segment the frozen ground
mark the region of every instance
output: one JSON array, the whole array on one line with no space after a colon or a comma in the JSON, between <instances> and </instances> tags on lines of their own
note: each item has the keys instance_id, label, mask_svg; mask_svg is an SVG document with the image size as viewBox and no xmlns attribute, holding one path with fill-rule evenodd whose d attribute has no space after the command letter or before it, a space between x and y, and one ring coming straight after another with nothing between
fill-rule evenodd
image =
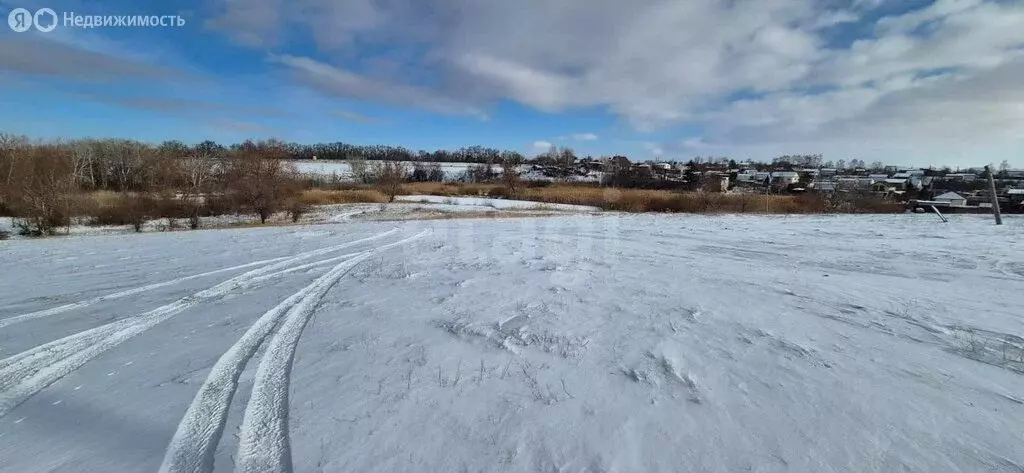
<instances>
[{"instance_id":1,"label":"frozen ground","mask_svg":"<svg viewBox=\"0 0 1024 473\"><path fill-rule=\"evenodd\" d=\"M979 216L953 216L947 225L928 215L813 217L582 215L548 218L357 222L309 226L143 234L0 242L0 472L274 471L292 464L294 471L849 471L1021 471L1024 466L1024 326L1019 309L1024 305L1024 219L1010 217L1002 228Z\"/></svg>"},{"instance_id":2,"label":"frozen ground","mask_svg":"<svg viewBox=\"0 0 1024 473\"><path fill-rule=\"evenodd\" d=\"M396 201L409 202L417 202L425 204L454 206L454 209L464 208L468 206L483 210L548 210L572 212L598 212L602 210L597 207L578 205L542 203L533 201L511 200L491 198L467 197L451 197L420 195L413 195L396 197Z\"/></svg>"}]
</instances>

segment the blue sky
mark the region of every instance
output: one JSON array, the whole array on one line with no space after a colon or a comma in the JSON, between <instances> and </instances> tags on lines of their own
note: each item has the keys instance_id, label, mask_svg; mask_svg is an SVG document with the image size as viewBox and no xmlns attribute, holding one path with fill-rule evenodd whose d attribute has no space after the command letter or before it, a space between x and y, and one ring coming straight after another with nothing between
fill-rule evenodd
<instances>
[{"instance_id":1,"label":"blue sky","mask_svg":"<svg viewBox=\"0 0 1024 473\"><path fill-rule=\"evenodd\" d=\"M1024 2L971 0L733 0L643 0L627 2L607 0L484 2L469 0L294 0L107 1L103 2L0 0L0 12L47 7L81 15L179 15L187 21L182 28L79 28L62 25L48 33L0 28L0 85L8 91L0 100L0 130L44 138L117 136L156 142L173 138L189 142L271 137L300 142L336 141L401 145L414 149L450 148L478 144L535 153L551 145L570 146L582 154L679 159L710 155L762 160L786 153L824 153L827 159L858 159L913 165L978 165L1005 161L1024 168L1024 57Z\"/></svg>"}]
</instances>

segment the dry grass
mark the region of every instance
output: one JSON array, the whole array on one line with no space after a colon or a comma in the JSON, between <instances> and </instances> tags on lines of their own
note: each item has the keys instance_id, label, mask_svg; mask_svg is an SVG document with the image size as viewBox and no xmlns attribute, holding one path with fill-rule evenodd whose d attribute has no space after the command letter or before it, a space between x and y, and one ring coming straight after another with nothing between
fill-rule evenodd
<instances>
[{"instance_id":1,"label":"dry grass","mask_svg":"<svg viewBox=\"0 0 1024 473\"><path fill-rule=\"evenodd\" d=\"M105 209L121 206L127 195L131 198L136 198L140 195L136 193L127 194L110 191L93 191L91 192L82 192L71 195L69 200L71 216L92 216Z\"/></svg>"},{"instance_id":2,"label":"dry grass","mask_svg":"<svg viewBox=\"0 0 1024 473\"><path fill-rule=\"evenodd\" d=\"M821 213L826 211L824 201L810 197L749 195L742 194L692 193L678 193L660 190L620 189L571 186L553 186L555 187L523 189L515 196L520 199L549 203L583 205L598 207L607 210L633 212L737 213L776 213L780 214L803 213Z\"/></svg>"},{"instance_id":3,"label":"dry grass","mask_svg":"<svg viewBox=\"0 0 1024 473\"><path fill-rule=\"evenodd\" d=\"M555 185L521 188L511 196L503 186L492 184L477 184L425 182L404 185L403 192L408 195L462 196L479 196L500 197L546 203L593 206L604 210L634 212L736 213L805 214L837 212L862 213L897 213L903 210L900 204L885 202L874 199L862 199L854 201L841 210L834 210L823 197L810 194L802 196L704 193L686 192L682 193L663 190L604 188L591 185Z\"/></svg>"},{"instance_id":4,"label":"dry grass","mask_svg":"<svg viewBox=\"0 0 1024 473\"><path fill-rule=\"evenodd\" d=\"M384 203L388 202L388 197L381 192L375 189L358 189L336 190L308 189L301 194L298 199L301 204L308 205L321 205L334 204L357 203Z\"/></svg>"},{"instance_id":5,"label":"dry grass","mask_svg":"<svg viewBox=\"0 0 1024 473\"><path fill-rule=\"evenodd\" d=\"M408 195L458 196L485 196L496 195L493 193L502 187L494 184L468 183L417 182L404 184L402 190L403 194Z\"/></svg>"},{"instance_id":6,"label":"dry grass","mask_svg":"<svg viewBox=\"0 0 1024 473\"><path fill-rule=\"evenodd\" d=\"M481 196L517 199L544 203L592 206L611 211L640 212L731 213L805 214L814 213L894 213L903 211L902 205L873 199L853 200L841 210L832 209L824 198L815 195L789 196L784 195L772 196L744 194L686 193L658 190L603 188L594 186L561 184L542 187L523 187L511 196L504 187L497 184L421 182L404 184L402 194L410 195L459 196ZM338 190L308 189L299 194L298 203L305 206L354 203L387 203L387 195L367 185ZM72 213L76 216L100 216L125 206L126 200L146 198L143 194L97 191L78 194L73 198ZM234 208L216 209L209 201L203 215L236 212Z\"/></svg>"}]
</instances>

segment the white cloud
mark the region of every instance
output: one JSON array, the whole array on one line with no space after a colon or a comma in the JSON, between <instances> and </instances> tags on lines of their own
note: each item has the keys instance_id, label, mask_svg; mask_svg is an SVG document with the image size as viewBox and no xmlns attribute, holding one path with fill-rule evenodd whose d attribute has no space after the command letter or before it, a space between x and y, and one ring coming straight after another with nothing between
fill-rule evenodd
<instances>
[{"instance_id":1,"label":"white cloud","mask_svg":"<svg viewBox=\"0 0 1024 473\"><path fill-rule=\"evenodd\" d=\"M883 18L877 24L878 31L882 33L907 33L917 28L922 24L965 12L980 6L984 3L984 0L937 0L928 6L902 15Z\"/></svg>"},{"instance_id":2,"label":"white cloud","mask_svg":"<svg viewBox=\"0 0 1024 473\"><path fill-rule=\"evenodd\" d=\"M417 107L441 113L457 115L469 115L485 119L487 114L475 106L430 90L402 84L392 83L367 77L307 58L283 55L269 57L271 61L288 66L302 82L325 93L342 97L366 99Z\"/></svg>"},{"instance_id":3,"label":"white cloud","mask_svg":"<svg viewBox=\"0 0 1024 473\"><path fill-rule=\"evenodd\" d=\"M553 145L551 142L543 140L539 140L533 142L531 146L533 152L537 153L548 152Z\"/></svg>"},{"instance_id":4,"label":"white cloud","mask_svg":"<svg viewBox=\"0 0 1024 473\"><path fill-rule=\"evenodd\" d=\"M642 144L643 149L651 155L651 157L656 158L664 157L666 153L664 148L660 144L652 142L646 142Z\"/></svg>"},{"instance_id":5,"label":"white cloud","mask_svg":"<svg viewBox=\"0 0 1024 473\"><path fill-rule=\"evenodd\" d=\"M860 18L857 14L848 10L836 10L834 11L830 11L823 14L811 23L811 27L816 29L821 28L825 28L846 23L856 23Z\"/></svg>"},{"instance_id":6,"label":"white cloud","mask_svg":"<svg viewBox=\"0 0 1024 473\"><path fill-rule=\"evenodd\" d=\"M599 140L599 135L592 133L577 133L579 134L574 134L570 136L571 139L577 141L590 141Z\"/></svg>"},{"instance_id":7,"label":"white cloud","mask_svg":"<svg viewBox=\"0 0 1024 473\"><path fill-rule=\"evenodd\" d=\"M379 119L356 112L345 110L339 110L332 110L329 114L335 117L354 122L369 123L380 123Z\"/></svg>"},{"instance_id":8,"label":"white cloud","mask_svg":"<svg viewBox=\"0 0 1024 473\"><path fill-rule=\"evenodd\" d=\"M109 47L110 42L84 41L71 40L59 35L52 36L31 34L19 35L10 35L0 42L0 72L8 72L33 76L50 76L87 82L96 82L119 81L129 79L145 79L149 80L168 79L180 80L190 78L181 71L141 60L123 52L120 48ZM96 47L101 43L104 47Z\"/></svg>"},{"instance_id":9,"label":"white cloud","mask_svg":"<svg viewBox=\"0 0 1024 473\"><path fill-rule=\"evenodd\" d=\"M1020 81L997 71L1016 67L1024 58L1024 3L989 0L937 0L924 8L889 16L851 30L873 32L864 38L835 38L833 26L864 21L866 11L883 6L883 0L814 1L810 0L698 0L683 2L672 0L585 0L498 2L443 0L426 5L414 0L302 0L286 9L279 0L217 0L226 18L238 12L231 32L275 39L295 25L309 28L327 58L352 45L382 45L389 51L398 50L404 65L384 82L330 64L283 55L305 83L334 94L456 113L481 115L487 103L509 99L548 113L599 106L643 131L687 125L705 128L705 142L777 149L809 145L831 146L838 135L850 136L866 150L883 137L891 154L919 144L938 131L949 131L944 117L972 115L959 121L968 132L956 133L967 145L1012 147L1018 143L1015 111L1022 103L976 101L984 89L961 87L974 79L1002 89ZM399 78L416 76L426 70L430 80L405 82Z\"/></svg>"}]
</instances>

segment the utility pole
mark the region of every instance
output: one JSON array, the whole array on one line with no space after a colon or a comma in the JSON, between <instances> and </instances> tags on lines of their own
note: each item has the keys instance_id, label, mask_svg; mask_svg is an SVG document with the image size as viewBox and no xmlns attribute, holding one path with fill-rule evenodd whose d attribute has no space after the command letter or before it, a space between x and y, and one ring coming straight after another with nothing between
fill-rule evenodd
<instances>
[{"instance_id":1,"label":"utility pole","mask_svg":"<svg viewBox=\"0 0 1024 473\"><path fill-rule=\"evenodd\" d=\"M1001 213L995 186L993 173L990 166L985 166L985 169L988 174L989 187L992 203L992 207L996 222L997 225L1002 225Z\"/></svg>"}]
</instances>

